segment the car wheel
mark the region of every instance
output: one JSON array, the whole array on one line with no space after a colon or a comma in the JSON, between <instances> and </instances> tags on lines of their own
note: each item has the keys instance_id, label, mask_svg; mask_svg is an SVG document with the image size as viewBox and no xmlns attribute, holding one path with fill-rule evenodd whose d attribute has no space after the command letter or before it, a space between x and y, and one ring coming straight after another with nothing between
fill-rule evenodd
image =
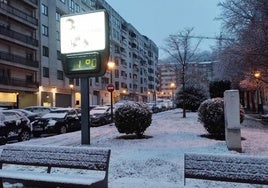
<instances>
[{"instance_id":1,"label":"car wheel","mask_svg":"<svg viewBox=\"0 0 268 188\"><path fill-rule=\"evenodd\" d=\"M33 133L33 137L40 137L42 135L39 133Z\"/></svg>"},{"instance_id":2,"label":"car wheel","mask_svg":"<svg viewBox=\"0 0 268 188\"><path fill-rule=\"evenodd\" d=\"M7 141L6 137L1 137L0 140L0 145L4 145L8 142Z\"/></svg>"},{"instance_id":3,"label":"car wheel","mask_svg":"<svg viewBox=\"0 0 268 188\"><path fill-rule=\"evenodd\" d=\"M30 139L30 132L26 130L23 130L20 134L18 140L21 141L25 141Z\"/></svg>"},{"instance_id":4,"label":"car wheel","mask_svg":"<svg viewBox=\"0 0 268 188\"><path fill-rule=\"evenodd\" d=\"M66 126L62 125L64 126L61 126L59 130L59 134L63 134L67 132L67 130Z\"/></svg>"}]
</instances>

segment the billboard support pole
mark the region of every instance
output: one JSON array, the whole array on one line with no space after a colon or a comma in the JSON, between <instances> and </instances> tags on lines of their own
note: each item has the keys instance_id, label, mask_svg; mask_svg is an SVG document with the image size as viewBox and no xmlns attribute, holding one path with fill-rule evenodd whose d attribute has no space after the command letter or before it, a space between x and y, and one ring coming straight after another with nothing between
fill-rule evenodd
<instances>
[{"instance_id":1,"label":"billboard support pole","mask_svg":"<svg viewBox=\"0 0 268 188\"><path fill-rule=\"evenodd\" d=\"M83 145L90 144L90 129L89 112L89 78L81 78L81 144Z\"/></svg>"}]
</instances>

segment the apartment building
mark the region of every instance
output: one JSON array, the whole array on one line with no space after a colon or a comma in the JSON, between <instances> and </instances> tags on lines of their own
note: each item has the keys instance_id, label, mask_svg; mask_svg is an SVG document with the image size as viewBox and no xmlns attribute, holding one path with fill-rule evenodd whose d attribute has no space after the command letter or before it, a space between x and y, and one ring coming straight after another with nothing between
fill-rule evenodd
<instances>
[{"instance_id":1,"label":"apartment building","mask_svg":"<svg viewBox=\"0 0 268 188\"><path fill-rule=\"evenodd\" d=\"M148 38L139 33L134 27L126 21L107 3L103 0L57 0L55 1L41 0L40 22L41 26L41 84L39 90L39 97L40 105L55 106L80 106L81 102L80 83L80 79L69 79L65 77L62 68L60 56L60 35L59 20L61 15L81 13L98 9L106 9L109 15L110 35L110 61L114 61L116 66L113 70L109 70L101 77L93 77L89 78L89 99L91 104L111 104L110 94L107 90L107 86L111 81L111 73L113 79L112 81L115 86L115 90L113 93L113 101L115 102L122 99L126 99L138 101L146 101L148 90L156 90L156 68L158 57L158 47Z\"/></svg>"},{"instance_id":2,"label":"apartment building","mask_svg":"<svg viewBox=\"0 0 268 188\"><path fill-rule=\"evenodd\" d=\"M31 104L36 104L38 88L40 83L39 70L40 61L39 60L39 19L39 7L38 0L1 0L0 3L0 107L15 108Z\"/></svg>"},{"instance_id":3,"label":"apartment building","mask_svg":"<svg viewBox=\"0 0 268 188\"><path fill-rule=\"evenodd\" d=\"M81 13L94 10L95 4L93 0L89 1L83 0L41 0L40 3L40 71L40 84L37 96L37 105L44 106L60 106L62 107L75 106L75 104L80 105L80 79L69 79L64 76L61 59L60 42L60 19L62 15Z\"/></svg>"},{"instance_id":4,"label":"apartment building","mask_svg":"<svg viewBox=\"0 0 268 188\"><path fill-rule=\"evenodd\" d=\"M113 82L115 86L114 97L115 102L122 99L137 101L147 101L149 92L153 94L157 89L158 80L157 75L158 53L158 48L154 42L147 37L143 35L132 25L125 20L107 3L103 0L98 0L96 3L96 9L106 9L110 17L110 61L114 61L116 66L115 66L114 70L108 72L109 75L112 71L113 78ZM105 103L110 103L109 94L106 90L106 84L102 84L102 88L100 90L102 98L100 99ZM102 83L109 82L111 81L106 79L110 76L101 78L103 79ZM96 85L96 81L91 83Z\"/></svg>"},{"instance_id":5,"label":"apartment building","mask_svg":"<svg viewBox=\"0 0 268 188\"><path fill-rule=\"evenodd\" d=\"M0 102L0 106L7 106L10 108L21 108L32 105L49 106L81 106L80 79L68 79L64 74L61 61L60 40L60 17L64 15L81 13L91 11L98 9L106 9L109 15L110 37L110 61L114 61L116 67L112 70L107 70L103 76L89 78L90 104L111 104L110 94L107 90L107 85L112 82L115 86L113 97L114 102L124 99L139 101L147 101L148 96L148 92L154 93L157 89L157 74L158 48L153 41L140 33L129 23L125 20L104 0L23 0L19 1L15 0L0 0L0 7Z\"/></svg>"},{"instance_id":6,"label":"apartment building","mask_svg":"<svg viewBox=\"0 0 268 188\"><path fill-rule=\"evenodd\" d=\"M160 61L162 62L158 64L159 91L156 95L160 98L171 98L174 93L181 85L182 76L181 71L181 65L175 62ZM202 85L206 87L209 87L209 82L214 80L215 78L216 71L217 67L217 62L215 61L207 61L205 62L191 62L187 63L186 68L185 81L189 80L197 82Z\"/></svg>"}]
</instances>

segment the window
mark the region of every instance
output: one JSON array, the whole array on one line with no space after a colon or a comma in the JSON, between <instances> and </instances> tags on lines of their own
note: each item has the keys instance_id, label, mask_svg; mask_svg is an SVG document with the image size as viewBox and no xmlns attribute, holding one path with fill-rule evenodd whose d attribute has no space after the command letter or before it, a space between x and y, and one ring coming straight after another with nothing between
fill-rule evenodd
<instances>
[{"instance_id":1,"label":"window","mask_svg":"<svg viewBox=\"0 0 268 188\"><path fill-rule=\"evenodd\" d=\"M48 36L48 27L44 25L42 25L42 35L47 36Z\"/></svg>"},{"instance_id":2,"label":"window","mask_svg":"<svg viewBox=\"0 0 268 188\"><path fill-rule=\"evenodd\" d=\"M7 4L7 0L1 0L0 2Z\"/></svg>"},{"instance_id":3,"label":"window","mask_svg":"<svg viewBox=\"0 0 268 188\"><path fill-rule=\"evenodd\" d=\"M41 6L41 10L43 15L48 16L48 7L46 5L42 4Z\"/></svg>"},{"instance_id":4,"label":"window","mask_svg":"<svg viewBox=\"0 0 268 188\"><path fill-rule=\"evenodd\" d=\"M32 83L33 81L33 75L26 75L26 82L28 83Z\"/></svg>"},{"instance_id":5,"label":"window","mask_svg":"<svg viewBox=\"0 0 268 188\"><path fill-rule=\"evenodd\" d=\"M119 70L117 68L115 71L115 78L119 78Z\"/></svg>"},{"instance_id":6,"label":"window","mask_svg":"<svg viewBox=\"0 0 268 188\"><path fill-rule=\"evenodd\" d=\"M60 32L58 31L56 31L56 40L59 41L60 41Z\"/></svg>"},{"instance_id":7,"label":"window","mask_svg":"<svg viewBox=\"0 0 268 188\"><path fill-rule=\"evenodd\" d=\"M60 18L61 16L59 12L56 12L56 21L60 21Z\"/></svg>"},{"instance_id":8,"label":"window","mask_svg":"<svg viewBox=\"0 0 268 188\"><path fill-rule=\"evenodd\" d=\"M76 86L79 86L80 84L78 77L75 81Z\"/></svg>"},{"instance_id":9,"label":"window","mask_svg":"<svg viewBox=\"0 0 268 188\"><path fill-rule=\"evenodd\" d=\"M43 46L42 50L43 56L49 57L49 48L47 46Z\"/></svg>"},{"instance_id":10,"label":"window","mask_svg":"<svg viewBox=\"0 0 268 188\"><path fill-rule=\"evenodd\" d=\"M45 67L43 67L43 77L45 77L49 78L49 68Z\"/></svg>"},{"instance_id":11,"label":"window","mask_svg":"<svg viewBox=\"0 0 268 188\"><path fill-rule=\"evenodd\" d=\"M69 10L72 12L76 11L75 10L75 5L74 0L69 0Z\"/></svg>"},{"instance_id":12,"label":"window","mask_svg":"<svg viewBox=\"0 0 268 188\"><path fill-rule=\"evenodd\" d=\"M80 11L80 6L77 4L75 4L75 12L79 13Z\"/></svg>"},{"instance_id":13,"label":"window","mask_svg":"<svg viewBox=\"0 0 268 188\"><path fill-rule=\"evenodd\" d=\"M61 53L58 49L57 51L57 59L60 60L61 60Z\"/></svg>"},{"instance_id":14,"label":"window","mask_svg":"<svg viewBox=\"0 0 268 188\"><path fill-rule=\"evenodd\" d=\"M119 90L119 82L115 82L115 90Z\"/></svg>"},{"instance_id":15,"label":"window","mask_svg":"<svg viewBox=\"0 0 268 188\"><path fill-rule=\"evenodd\" d=\"M33 60L33 52L26 52L26 59L31 60Z\"/></svg>"},{"instance_id":16,"label":"window","mask_svg":"<svg viewBox=\"0 0 268 188\"><path fill-rule=\"evenodd\" d=\"M59 80L63 80L63 71L57 70L57 79Z\"/></svg>"}]
</instances>

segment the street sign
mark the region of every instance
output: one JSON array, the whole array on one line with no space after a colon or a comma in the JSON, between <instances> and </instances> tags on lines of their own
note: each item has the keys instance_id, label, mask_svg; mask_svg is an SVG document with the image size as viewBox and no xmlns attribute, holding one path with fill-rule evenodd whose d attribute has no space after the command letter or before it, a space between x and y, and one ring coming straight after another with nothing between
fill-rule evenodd
<instances>
[{"instance_id":1,"label":"street sign","mask_svg":"<svg viewBox=\"0 0 268 188\"><path fill-rule=\"evenodd\" d=\"M107 91L112 92L114 91L114 85L112 84L108 84L107 87Z\"/></svg>"},{"instance_id":2,"label":"street sign","mask_svg":"<svg viewBox=\"0 0 268 188\"><path fill-rule=\"evenodd\" d=\"M106 68L109 57L110 48L109 41L109 26L108 15L105 10L98 10L87 13L67 15L61 17L60 24L61 34L60 32L61 40L61 46L62 62L63 68L65 75L69 78L74 78L91 77L102 76L106 72Z\"/></svg>"}]
</instances>

